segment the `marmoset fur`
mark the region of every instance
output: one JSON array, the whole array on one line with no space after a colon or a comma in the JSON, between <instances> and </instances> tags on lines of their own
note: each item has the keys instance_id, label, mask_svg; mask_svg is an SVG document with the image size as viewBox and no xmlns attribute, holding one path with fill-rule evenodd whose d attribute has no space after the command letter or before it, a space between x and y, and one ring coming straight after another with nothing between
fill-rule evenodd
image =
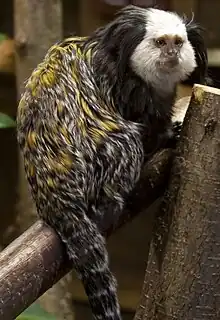
<instances>
[{"instance_id":1,"label":"marmoset fur","mask_svg":"<svg viewBox=\"0 0 220 320\"><path fill-rule=\"evenodd\" d=\"M24 159L26 173L39 216L43 220L55 230L64 244L68 255L84 286L95 319L106 320L120 320L121 316L117 293L116 281L110 270L105 241L100 231L100 226L111 214L117 220L130 193L139 179L145 155L151 155L164 137L172 137L172 108L175 99L177 83L196 74L198 83L205 83L207 74L207 54L200 27L192 21L188 22L174 13L152 8L145 9L134 6L128 6L119 12L112 22L98 29L88 37L71 37L60 42L51 47L43 60L35 69L28 80L19 104L17 119L18 140Z\"/></svg>"}]
</instances>

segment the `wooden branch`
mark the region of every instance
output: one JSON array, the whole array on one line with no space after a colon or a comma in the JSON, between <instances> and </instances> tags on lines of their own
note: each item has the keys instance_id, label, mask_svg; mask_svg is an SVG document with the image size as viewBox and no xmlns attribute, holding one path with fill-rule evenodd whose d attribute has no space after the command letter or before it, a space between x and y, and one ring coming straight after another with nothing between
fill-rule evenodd
<instances>
[{"instance_id":1,"label":"wooden branch","mask_svg":"<svg viewBox=\"0 0 220 320\"><path fill-rule=\"evenodd\" d=\"M105 236L109 236L112 232L120 227L133 218L138 214L152 205L156 199L163 195L169 177L173 155L173 152L169 149L164 149L154 155L150 161L146 164L142 172L141 177L135 189L134 189L125 209L122 214L115 225L115 217L109 217L109 221L105 220L105 225L98 226Z\"/></svg>"},{"instance_id":2,"label":"wooden branch","mask_svg":"<svg viewBox=\"0 0 220 320\"><path fill-rule=\"evenodd\" d=\"M71 266L66 257L61 243L53 230L43 223L39 221L8 246L0 255L0 319L8 320L13 319L18 315L70 270ZM147 207L163 194L164 187L169 176L172 158L172 150L163 150L156 154L144 169L139 183L134 191L126 208L116 225L114 219L105 221L105 225L100 226L103 233L107 236L141 211Z\"/></svg>"},{"instance_id":3,"label":"wooden branch","mask_svg":"<svg viewBox=\"0 0 220 320\"><path fill-rule=\"evenodd\" d=\"M220 90L195 84L191 101L185 120L181 138L173 164L170 184L163 202L161 209L156 218L154 230L154 237L151 245L142 294L135 318L135 320L184 320L188 319L215 320L220 319L219 303L220 285L220 166Z\"/></svg>"}]
</instances>

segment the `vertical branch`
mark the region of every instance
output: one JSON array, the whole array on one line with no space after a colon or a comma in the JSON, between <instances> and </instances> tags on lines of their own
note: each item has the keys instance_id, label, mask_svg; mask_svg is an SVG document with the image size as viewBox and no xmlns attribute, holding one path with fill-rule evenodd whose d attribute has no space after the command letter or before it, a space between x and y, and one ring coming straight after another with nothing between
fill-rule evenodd
<instances>
[{"instance_id":1,"label":"vertical branch","mask_svg":"<svg viewBox=\"0 0 220 320\"><path fill-rule=\"evenodd\" d=\"M33 69L43 58L49 47L62 38L62 0L45 0L41 1L37 0L14 0L14 20L16 52L16 65L17 85L18 93L23 92L24 82L30 75Z\"/></svg>"},{"instance_id":2,"label":"vertical branch","mask_svg":"<svg viewBox=\"0 0 220 320\"><path fill-rule=\"evenodd\" d=\"M49 47L62 38L62 0L45 0L41 1L35 0L14 0L14 30L15 44L16 78L18 101L23 90L25 82L31 74L32 71L43 58ZM22 160L19 153L19 171L18 186L17 221L16 231L13 236L16 237L30 226L35 220L35 208L31 197L28 188L24 172Z\"/></svg>"},{"instance_id":3,"label":"vertical branch","mask_svg":"<svg viewBox=\"0 0 220 320\"><path fill-rule=\"evenodd\" d=\"M186 115L182 136L173 165L171 179L162 208L155 221L154 238L151 245L149 257L140 304L134 320L174 320L196 319L200 320L220 319L219 303L220 281L220 172L220 90L195 84L189 108Z\"/></svg>"},{"instance_id":4,"label":"vertical branch","mask_svg":"<svg viewBox=\"0 0 220 320\"><path fill-rule=\"evenodd\" d=\"M63 9L61 0L14 0L14 30L16 57L16 74L17 94L19 99L23 91L25 83L38 63L41 62L49 48L58 41L62 39L63 33ZM40 299L41 304L50 312L55 313L58 319L74 320L74 315L72 299L68 289L71 284L68 280L67 276L62 279L51 289L46 292ZM17 217L16 222L16 231L13 236L16 237L30 226L36 219L35 207L31 198L24 172L23 162L19 152L19 168L18 191Z\"/></svg>"}]
</instances>

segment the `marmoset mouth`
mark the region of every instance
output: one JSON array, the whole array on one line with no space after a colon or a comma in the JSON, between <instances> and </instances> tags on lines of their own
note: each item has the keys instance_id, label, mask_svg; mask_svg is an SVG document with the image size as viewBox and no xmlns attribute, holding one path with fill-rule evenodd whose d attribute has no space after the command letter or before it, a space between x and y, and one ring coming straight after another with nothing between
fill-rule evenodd
<instances>
[{"instance_id":1,"label":"marmoset mouth","mask_svg":"<svg viewBox=\"0 0 220 320\"><path fill-rule=\"evenodd\" d=\"M176 69L179 65L179 59L177 58L171 58L169 59L165 59L158 62L158 66L161 71L163 72L167 72L176 70Z\"/></svg>"}]
</instances>

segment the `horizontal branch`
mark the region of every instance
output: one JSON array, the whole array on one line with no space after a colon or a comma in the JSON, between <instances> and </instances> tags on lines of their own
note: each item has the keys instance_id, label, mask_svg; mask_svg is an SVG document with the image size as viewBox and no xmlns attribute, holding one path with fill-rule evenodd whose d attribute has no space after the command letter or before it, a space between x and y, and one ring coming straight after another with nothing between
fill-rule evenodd
<instances>
[{"instance_id":1,"label":"horizontal branch","mask_svg":"<svg viewBox=\"0 0 220 320\"><path fill-rule=\"evenodd\" d=\"M37 222L6 248L0 255L0 320L13 319L17 316L52 286L71 269L71 265L66 256L62 245L57 235L51 228L41 221ZM112 219L105 222L100 228L103 234L108 236L116 229L120 227L126 222L151 205L156 199L162 195L169 175L172 158L172 151L168 149L164 149L156 154L143 170L141 178L137 186L132 194L129 202L126 208L120 217L117 223Z\"/></svg>"}]
</instances>

